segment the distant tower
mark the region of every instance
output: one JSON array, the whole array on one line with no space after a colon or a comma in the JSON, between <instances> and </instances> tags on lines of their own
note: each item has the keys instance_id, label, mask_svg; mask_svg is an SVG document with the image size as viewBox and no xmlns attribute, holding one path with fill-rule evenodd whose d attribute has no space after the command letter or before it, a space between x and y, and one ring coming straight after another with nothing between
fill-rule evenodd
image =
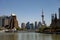
<instances>
[{"instance_id":1,"label":"distant tower","mask_svg":"<svg viewBox=\"0 0 60 40\"><path fill-rule=\"evenodd\" d=\"M44 25L44 19L43 8L42 10L42 16L41 14L42 20L42 25Z\"/></svg>"},{"instance_id":2,"label":"distant tower","mask_svg":"<svg viewBox=\"0 0 60 40\"><path fill-rule=\"evenodd\" d=\"M57 14L55 12L55 25L57 22Z\"/></svg>"},{"instance_id":3,"label":"distant tower","mask_svg":"<svg viewBox=\"0 0 60 40\"><path fill-rule=\"evenodd\" d=\"M60 7L59 9L59 20L60 18Z\"/></svg>"},{"instance_id":4,"label":"distant tower","mask_svg":"<svg viewBox=\"0 0 60 40\"><path fill-rule=\"evenodd\" d=\"M55 12L55 19L57 19L57 14Z\"/></svg>"},{"instance_id":5,"label":"distant tower","mask_svg":"<svg viewBox=\"0 0 60 40\"><path fill-rule=\"evenodd\" d=\"M54 14L52 14L51 18L52 16L51 22L55 21L54 20Z\"/></svg>"}]
</instances>

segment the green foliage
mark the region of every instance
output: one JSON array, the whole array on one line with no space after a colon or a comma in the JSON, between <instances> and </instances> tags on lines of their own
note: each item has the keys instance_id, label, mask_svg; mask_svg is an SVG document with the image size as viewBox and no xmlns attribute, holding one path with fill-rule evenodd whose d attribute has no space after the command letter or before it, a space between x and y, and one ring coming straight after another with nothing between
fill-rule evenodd
<instances>
[{"instance_id":1,"label":"green foliage","mask_svg":"<svg viewBox=\"0 0 60 40\"><path fill-rule=\"evenodd\" d=\"M47 29L47 27L42 25L39 29L40 32L43 32L46 27Z\"/></svg>"},{"instance_id":2,"label":"green foliage","mask_svg":"<svg viewBox=\"0 0 60 40\"><path fill-rule=\"evenodd\" d=\"M21 30L21 28L19 27L17 27L16 30Z\"/></svg>"},{"instance_id":3,"label":"green foliage","mask_svg":"<svg viewBox=\"0 0 60 40\"><path fill-rule=\"evenodd\" d=\"M25 31L28 29L24 28L21 30Z\"/></svg>"}]
</instances>

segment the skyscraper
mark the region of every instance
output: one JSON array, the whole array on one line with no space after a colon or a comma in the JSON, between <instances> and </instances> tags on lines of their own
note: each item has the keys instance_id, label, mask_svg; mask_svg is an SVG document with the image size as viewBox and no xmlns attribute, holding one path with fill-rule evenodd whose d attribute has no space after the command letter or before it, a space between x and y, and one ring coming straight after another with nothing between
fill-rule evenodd
<instances>
[{"instance_id":1,"label":"skyscraper","mask_svg":"<svg viewBox=\"0 0 60 40\"><path fill-rule=\"evenodd\" d=\"M59 20L60 18L60 7L59 9Z\"/></svg>"},{"instance_id":2,"label":"skyscraper","mask_svg":"<svg viewBox=\"0 0 60 40\"><path fill-rule=\"evenodd\" d=\"M3 20L4 27L9 26L9 16L4 16L4 22Z\"/></svg>"},{"instance_id":3,"label":"skyscraper","mask_svg":"<svg viewBox=\"0 0 60 40\"><path fill-rule=\"evenodd\" d=\"M0 27L2 27L2 17L0 17Z\"/></svg>"},{"instance_id":4,"label":"skyscraper","mask_svg":"<svg viewBox=\"0 0 60 40\"><path fill-rule=\"evenodd\" d=\"M10 15L12 16L1 16L0 19L0 27L4 27L9 29L13 29L14 27L17 28L18 26L18 22L15 14Z\"/></svg>"},{"instance_id":5,"label":"skyscraper","mask_svg":"<svg viewBox=\"0 0 60 40\"><path fill-rule=\"evenodd\" d=\"M30 22L27 22L26 25L27 30L29 30L31 26L30 27Z\"/></svg>"},{"instance_id":6,"label":"skyscraper","mask_svg":"<svg viewBox=\"0 0 60 40\"><path fill-rule=\"evenodd\" d=\"M37 29L37 21L35 21L35 29Z\"/></svg>"},{"instance_id":7,"label":"skyscraper","mask_svg":"<svg viewBox=\"0 0 60 40\"><path fill-rule=\"evenodd\" d=\"M15 14L11 14L10 19L10 28L15 28L13 27L17 28L18 26L18 22Z\"/></svg>"},{"instance_id":8,"label":"skyscraper","mask_svg":"<svg viewBox=\"0 0 60 40\"><path fill-rule=\"evenodd\" d=\"M22 23L21 26L22 29L25 29L26 27L25 23Z\"/></svg>"},{"instance_id":9,"label":"skyscraper","mask_svg":"<svg viewBox=\"0 0 60 40\"><path fill-rule=\"evenodd\" d=\"M30 27L31 25L30 29L34 29L34 24L32 23L30 23Z\"/></svg>"},{"instance_id":10,"label":"skyscraper","mask_svg":"<svg viewBox=\"0 0 60 40\"><path fill-rule=\"evenodd\" d=\"M51 22L55 21L54 20L54 14L52 14L51 18Z\"/></svg>"},{"instance_id":11,"label":"skyscraper","mask_svg":"<svg viewBox=\"0 0 60 40\"><path fill-rule=\"evenodd\" d=\"M0 19L0 26L2 27L6 27L4 26L9 25L8 20L9 17L7 16L1 16Z\"/></svg>"},{"instance_id":12,"label":"skyscraper","mask_svg":"<svg viewBox=\"0 0 60 40\"><path fill-rule=\"evenodd\" d=\"M38 28L40 28L42 24L40 23L42 22L38 22Z\"/></svg>"}]
</instances>

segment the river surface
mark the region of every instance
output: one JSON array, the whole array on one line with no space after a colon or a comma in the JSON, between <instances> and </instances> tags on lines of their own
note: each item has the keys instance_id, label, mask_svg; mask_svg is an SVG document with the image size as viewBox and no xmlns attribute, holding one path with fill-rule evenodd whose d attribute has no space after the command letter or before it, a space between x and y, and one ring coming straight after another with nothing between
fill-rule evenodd
<instances>
[{"instance_id":1,"label":"river surface","mask_svg":"<svg viewBox=\"0 0 60 40\"><path fill-rule=\"evenodd\" d=\"M30 32L28 33L0 33L0 40L60 40L60 34L49 34L37 33Z\"/></svg>"}]
</instances>

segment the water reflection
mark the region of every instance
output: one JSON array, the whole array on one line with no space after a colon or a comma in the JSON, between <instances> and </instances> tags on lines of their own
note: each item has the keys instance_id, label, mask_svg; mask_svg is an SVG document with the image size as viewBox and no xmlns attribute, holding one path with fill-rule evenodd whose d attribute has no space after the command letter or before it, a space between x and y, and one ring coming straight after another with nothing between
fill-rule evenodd
<instances>
[{"instance_id":1,"label":"water reflection","mask_svg":"<svg viewBox=\"0 0 60 40\"><path fill-rule=\"evenodd\" d=\"M56 34L47 34L35 33L0 33L0 40L60 40L60 35Z\"/></svg>"},{"instance_id":2,"label":"water reflection","mask_svg":"<svg viewBox=\"0 0 60 40\"><path fill-rule=\"evenodd\" d=\"M60 40L60 34L53 34L52 36L52 40Z\"/></svg>"},{"instance_id":3,"label":"water reflection","mask_svg":"<svg viewBox=\"0 0 60 40\"><path fill-rule=\"evenodd\" d=\"M0 33L0 40L18 40L18 38L17 34L13 33Z\"/></svg>"},{"instance_id":4,"label":"water reflection","mask_svg":"<svg viewBox=\"0 0 60 40\"><path fill-rule=\"evenodd\" d=\"M51 35L44 34L36 33L19 33L19 40L51 40Z\"/></svg>"}]
</instances>

